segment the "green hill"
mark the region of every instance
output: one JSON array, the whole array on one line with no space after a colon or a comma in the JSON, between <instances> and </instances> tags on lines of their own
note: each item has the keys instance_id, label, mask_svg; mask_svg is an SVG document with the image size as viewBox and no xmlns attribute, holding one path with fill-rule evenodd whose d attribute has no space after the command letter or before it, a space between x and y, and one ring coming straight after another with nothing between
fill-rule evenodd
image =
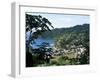
<instances>
[{"instance_id":1,"label":"green hill","mask_svg":"<svg viewBox=\"0 0 100 80\"><path fill-rule=\"evenodd\" d=\"M43 39L44 38L49 39L50 38L54 38L60 36L64 35L63 34L76 33L80 33L81 31L81 33L86 31L89 32L89 24L85 24L81 25L77 25L69 28L56 28L50 31L47 31L41 35Z\"/></svg>"}]
</instances>

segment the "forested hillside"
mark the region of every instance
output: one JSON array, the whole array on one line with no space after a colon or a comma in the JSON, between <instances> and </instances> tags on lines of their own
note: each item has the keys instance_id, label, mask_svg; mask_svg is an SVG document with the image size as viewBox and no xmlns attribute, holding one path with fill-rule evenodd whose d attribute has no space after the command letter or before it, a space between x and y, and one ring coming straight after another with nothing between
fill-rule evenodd
<instances>
[{"instance_id":1,"label":"forested hillside","mask_svg":"<svg viewBox=\"0 0 100 80\"><path fill-rule=\"evenodd\" d=\"M41 35L43 38L54 38L58 36L60 36L64 34L74 33L78 33L82 32L80 33L87 31L89 32L89 24L84 24L82 25L78 25L68 28L56 28L51 31L47 31Z\"/></svg>"}]
</instances>

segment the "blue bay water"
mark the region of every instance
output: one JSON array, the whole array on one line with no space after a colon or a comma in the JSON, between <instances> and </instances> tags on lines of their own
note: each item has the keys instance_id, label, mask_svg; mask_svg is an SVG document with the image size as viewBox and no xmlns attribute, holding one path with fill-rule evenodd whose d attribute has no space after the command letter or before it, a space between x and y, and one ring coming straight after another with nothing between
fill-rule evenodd
<instances>
[{"instance_id":1,"label":"blue bay water","mask_svg":"<svg viewBox=\"0 0 100 80\"><path fill-rule=\"evenodd\" d=\"M50 39L38 38L39 39L35 39L35 43L32 45L33 49L35 48L39 48L39 44L40 45L43 43L49 43L49 47L52 47L54 44L54 40L52 39Z\"/></svg>"}]
</instances>

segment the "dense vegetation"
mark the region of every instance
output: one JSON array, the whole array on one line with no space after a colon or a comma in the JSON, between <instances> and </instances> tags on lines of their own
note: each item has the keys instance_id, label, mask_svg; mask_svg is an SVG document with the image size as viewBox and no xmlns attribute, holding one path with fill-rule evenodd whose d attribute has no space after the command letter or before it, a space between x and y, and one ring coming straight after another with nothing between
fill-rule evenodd
<instances>
[{"instance_id":1,"label":"dense vegetation","mask_svg":"<svg viewBox=\"0 0 100 80\"><path fill-rule=\"evenodd\" d=\"M28 40L26 40L26 67L39 66L45 66L66 65L74 65L85 64L89 64L89 41L90 43L89 36L89 24L78 25L68 28L56 28L51 30L48 28L52 27L53 28L52 24L49 21L49 20L39 15L40 16L28 15L27 13L26 18L26 33L29 32L30 32L30 35ZM34 49L30 46L35 42L33 41L39 37L40 36L45 39L54 39L54 45L52 47L48 47L49 45L49 44L45 42L38 46L41 46L37 49ZM33 32L33 29L35 29L35 32Z\"/></svg>"},{"instance_id":2,"label":"dense vegetation","mask_svg":"<svg viewBox=\"0 0 100 80\"><path fill-rule=\"evenodd\" d=\"M84 64L89 64L89 24L85 24L81 25L77 25L73 27L69 28L65 28L55 29L50 32L48 32L48 31L43 34L43 37L46 38L54 38L55 40L55 44L54 49L55 53L53 54L58 54L60 55L56 55L55 58L56 59L51 59L51 63L55 63L57 66L57 64L60 65L75 64L73 65Z\"/></svg>"},{"instance_id":3,"label":"dense vegetation","mask_svg":"<svg viewBox=\"0 0 100 80\"><path fill-rule=\"evenodd\" d=\"M51 23L52 22L48 22L50 21L44 17L40 16L42 15L36 15L38 16L26 14L26 34L27 34L28 33L30 34L28 36L26 35L26 63L26 67L32 67L35 62L33 61L36 61L32 59L35 59L32 54L30 50L32 42L33 44L34 42L34 41L37 37L38 39L38 36L42 34L44 32L49 30L50 32L50 27L54 28L53 27Z\"/></svg>"},{"instance_id":4,"label":"dense vegetation","mask_svg":"<svg viewBox=\"0 0 100 80\"><path fill-rule=\"evenodd\" d=\"M67 33L62 36L58 37L55 44L55 47L63 51L64 51L65 55L69 55L68 54L70 55L73 54L73 57L72 58L68 57L71 59L77 60L73 63L76 64L89 64L89 31L87 30L85 30L81 32L76 33L78 32L73 32Z\"/></svg>"}]
</instances>

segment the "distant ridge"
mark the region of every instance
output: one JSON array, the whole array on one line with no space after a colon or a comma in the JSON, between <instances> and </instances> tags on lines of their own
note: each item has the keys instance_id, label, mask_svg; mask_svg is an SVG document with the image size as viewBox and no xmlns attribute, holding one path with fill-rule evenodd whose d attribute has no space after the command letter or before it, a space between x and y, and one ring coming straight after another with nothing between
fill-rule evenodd
<instances>
[{"instance_id":1,"label":"distant ridge","mask_svg":"<svg viewBox=\"0 0 100 80\"><path fill-rule=\"evenodd\" d=\"M52 38L56 38L54 37L60 36L64 34L71 33L78 33L82 32L87 31L89 32L89 28L90 24L85 24L81 25L77 25L72 27L66 28L56 28L50 31L48 31L44 32L41 36L43 38L48 38L46 39Z\"/></svg>"}]
</instances>

